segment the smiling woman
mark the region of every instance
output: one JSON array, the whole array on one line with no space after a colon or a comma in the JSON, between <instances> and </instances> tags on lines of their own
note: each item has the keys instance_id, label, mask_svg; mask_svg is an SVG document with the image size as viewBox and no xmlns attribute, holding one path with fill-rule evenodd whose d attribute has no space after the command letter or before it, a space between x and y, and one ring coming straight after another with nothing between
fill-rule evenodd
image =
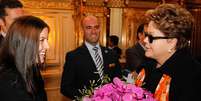
<instances>
[{"instance_id":1,"label":"smiling woman","mask_svg":"<svg viewBox=\"0 0 201 101\"><path fill-rule=\"evenodd\" d=\"M48 28L44 28L41 33L40 36L39 41L40 39L39 48L39 52L40 62L43 63L45 62L45 57L47 49L49 49L48 39L48 35L49 29Z\"/></svg>"},{"instance_id":2,"label":"smiling woman","mask_svg":"<svg viewBox=\"0 0 201 101\"><path fill-rule=\"evenodd\" d=\"M2 47L0 50L0 84L0 97L1 101L47 101L46 93L44 89L44 85L39 69L40 64L44 62L45 54L45 53L49 46L47 41L48 37L49 28L47 24L42 20L36 17L32 16L24 16L16 19L13 23L8 30L8 32L4 42L3 41Z\"/></svg>"}]
</instances>

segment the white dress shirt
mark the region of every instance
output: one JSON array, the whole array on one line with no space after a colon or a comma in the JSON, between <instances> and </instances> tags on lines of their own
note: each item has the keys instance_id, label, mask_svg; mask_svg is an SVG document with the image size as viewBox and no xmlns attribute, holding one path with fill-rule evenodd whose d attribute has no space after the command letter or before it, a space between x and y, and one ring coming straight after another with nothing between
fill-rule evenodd
<instances>
[{"instance_id":1,"label":"white dress shirt","mask_svg":"<svg viewBox=\"0 0 201 101\"><path fill-rule=\"evenodd\" d=\"M99 43L98 43L94 46L89 43L86 41L85 40L85 44L88 49L90 54L93 59L93 60L96 65L95 56L95 50L94 52L93 48L96 47L98 48L98 52L102 60L103 60L103 58L101 50Z\"/></svg>"}]
</instances>

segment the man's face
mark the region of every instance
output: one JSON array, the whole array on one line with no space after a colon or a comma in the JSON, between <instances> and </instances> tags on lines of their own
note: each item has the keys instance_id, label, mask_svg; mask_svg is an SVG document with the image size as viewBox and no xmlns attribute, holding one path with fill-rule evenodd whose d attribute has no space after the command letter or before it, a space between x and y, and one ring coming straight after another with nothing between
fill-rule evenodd
<instances>
[{"instance_id":1,"label":"man's face","mask_svg":"<svg viewBox=\"0 0 201 101\"><path fill-rule=\"evenodd\" d=\"M100 24L98 22L96 17L90 16L88 17L86 17L83 21L83 25L84 37L86 41L93 45L96 45L98 43L100 34Z\"/></svg>"},{"instance_id":2,"label":"man's face","mask_svg":"<svg viewBox=\"0 0 201 101\"><path fill-rule=\"evenodd\" d=\"M0 21L1 22L1 26L4 33L7 33L7 31L10 26L14 21L15 19L21 16L23 16L24 13L22 8L5 8L6 13L5 20L4 21Z\"/></svg>"}]
</instances>

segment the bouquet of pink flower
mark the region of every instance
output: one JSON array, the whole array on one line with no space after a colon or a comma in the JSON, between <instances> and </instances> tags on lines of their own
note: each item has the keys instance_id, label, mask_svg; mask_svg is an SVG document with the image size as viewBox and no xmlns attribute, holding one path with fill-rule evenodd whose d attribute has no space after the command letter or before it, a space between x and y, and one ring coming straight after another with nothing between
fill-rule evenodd
<instances>
[{"instance_id":1,"label":"bouquet of pink flower","mask_svg":"<svg viewBox=\"0 0 201 101\"><path fill-rule=\"evenodd\" d=\"M138 87L133 84L128 84L122 81L118 78L117 77L113 79L113 83L109 83L102 86L98 88L97 88L93 91L93 95L89 96L85 96L83 97L83 101L157 101L153 98L153 94L152 94L149 92L140 87Z\"/></svg>"}]
</instances>

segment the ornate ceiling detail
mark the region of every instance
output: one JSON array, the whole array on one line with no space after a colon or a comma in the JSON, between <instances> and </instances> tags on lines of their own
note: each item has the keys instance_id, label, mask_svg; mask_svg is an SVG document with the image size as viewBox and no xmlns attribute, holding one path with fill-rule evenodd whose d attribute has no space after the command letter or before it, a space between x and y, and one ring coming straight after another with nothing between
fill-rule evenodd
<instances>
[{"instance_id":1,"label":"ornate ceiling detail","mask_svg":"<svg viewBox=\"0 0 201 101\"><path fill-rule=\"evenodd\" d=\"M177 3L181 5L185 5L186 4L191 6L192 5L200 6L201 5L201 1L199 0L20 0L24 5L25 8L40 8L57 9L73 9L77 7L82 5L85 6L105 7L112 8L112 7L125 8L152 8L158 5L158 4L165 3Z\"/></svg>"},{"instance_id":2,"label":"ornate ceiling detail","mask_svg":"<svg viewBox=\"0 0 201 101\"><path fill-rule=\"evenodd\" d=\"M145 5L144 7L148 6L146 5L150 5L154 6L159 4L163 2L160 0L82 0L83 6L100 6L98 7L102 6L111 8L115 7L113 8L117 7L118 8L133 7L143 7L141 6Z\"/></svg>"},{"instance_id":3,"label":"ornate ceiling detail","mask_svg":"<svg viewBox=\"0 0 201 101\"><path fill-rule=\"evenodd\" d=\"M44 0L21 0L25 8L41 8L56 9L74 9L74 7L73 0L48 0L50 1Z\"/></svg>"},{"instance_id":4,"label":"ornate ceiling detail","mask_svg":"<svg viewBox=\"0 0 201 101\"><path fill-rule=\"evenodd\" d=\"M125 0L110 0L107 5L109 6L107 7L124 7L125 5Z\"/></svg>"},{"instance_id":5,"label":"ornate ceiling detail","mask_svg":"<svg viewBox=\"0 0 201 101\"><path fill-rule=\"evenodd\" d=\"M105 8L101 7L84 7L83 10L83 12L87 13L88 12L99 13L103 13L107 10Z\"/></svg>"},{"instance_id":6,"label":"ornate ceiling detail","mask_svg":"<svg viewBox=\"0 0 201 101\"><path fill-rule=\"evenodd\" d=\"M104 0L82 0L83 5L86 6L105 6L105 4Z\"/></svg>"},{"instance_id":7,"label":"ornate ceiling detail","mask_svg":"<svg viewBox=\"0 0 201 101\"><path fill-rule=\"evenodd\" d=\"M139 1L132 0L128 1L130 0L127 0L126 4L125 2L126 6L126 7L130 8L128 7L135 8L153 8L160 4L162 3L159 1L157 2L156 0L154 1L149 2L145 1L141 1L137 0Z\"/></svg>"},{"instance_id":8,"label":"ornate ceiling detail","mask_svg":"<svg viewBox=\"0 0 201 101\"><path fill-rule=\"evenodd\" d=\"M125 0L84 0L82 1L84 6L98 6L111 7L124 7L125 6L124 3Z\"/></svg>"}]
</instances>

